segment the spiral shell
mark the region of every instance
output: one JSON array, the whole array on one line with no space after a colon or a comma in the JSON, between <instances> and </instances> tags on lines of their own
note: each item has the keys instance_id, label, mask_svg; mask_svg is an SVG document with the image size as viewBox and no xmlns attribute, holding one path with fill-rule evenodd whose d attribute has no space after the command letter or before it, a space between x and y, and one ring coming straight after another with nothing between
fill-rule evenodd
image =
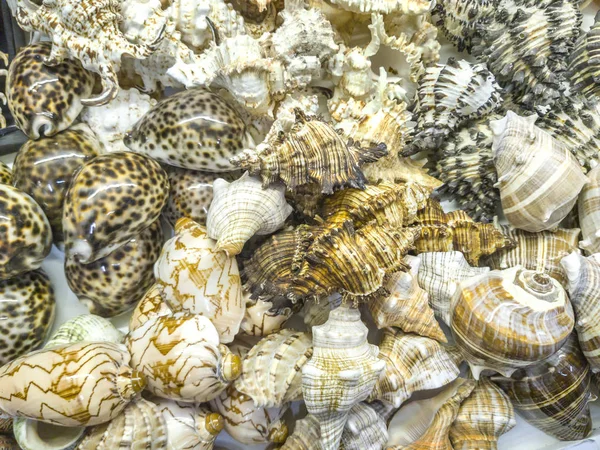
<instances>
[{"instance_id":1,"label":"spiral shell","mask_svg":"<svg viewBox=\"0 0 600 450\"><path fill-rule=\"evenodd\" d=\"M478 25L494 11L493 5L490 0L448 0L437 4L433 12L434 22L449 40L455 44L459 51L467 50L470 54L474 37L478 35L477 31Z\"/></svg>"},{"instance_id":2,"label":"spiral shell","mask_svg":"<svg viewBox=\"0 0 600 450\"><path fill-rule=\"evenodd\" d=\"M584 239L579 243L580 247L588 253L592 254L600 252L600 165L588 173L588 177L591 181L583 188L578 201L579 220L582 234Z\"/></svg>"}]
</instances>

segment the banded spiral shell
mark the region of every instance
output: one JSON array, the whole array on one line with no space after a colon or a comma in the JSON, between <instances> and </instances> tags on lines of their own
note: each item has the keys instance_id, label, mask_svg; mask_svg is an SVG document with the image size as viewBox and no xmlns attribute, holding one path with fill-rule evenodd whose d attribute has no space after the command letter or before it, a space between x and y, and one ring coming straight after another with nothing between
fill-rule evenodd
<instances>
[{"instance_id":1,"label":"banded spiral shell","mask_svg":"<svg viewBox=\"0 0 600 450\"><path fill-rule=\"evenodd\" d=\"M578 201L579 220L582 234L584 239L579 243L580 247L588 253L592 254L600 252L600 165L599 165L588 173L589 183L583 188Z\"/></svg>"}]
</instances>

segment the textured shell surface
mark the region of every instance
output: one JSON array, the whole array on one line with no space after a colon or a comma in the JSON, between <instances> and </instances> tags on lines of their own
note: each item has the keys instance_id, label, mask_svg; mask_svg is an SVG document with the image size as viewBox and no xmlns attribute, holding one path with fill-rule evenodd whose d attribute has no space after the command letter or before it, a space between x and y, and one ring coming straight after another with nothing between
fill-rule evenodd
<instances>
[{"instance_id":1,"label":"textured shell surface","mask_svg":"<svg viewBox=\"0 0 600 450\"><path fill-rule=\"evenodd\" d=\"M84 427L67 427L50 424L31 419L19 418L15 418L12 427L12 434L15 440L14 447L4 447L1 438L9 436L7 435L0 435L0 449L5 450L36 450L40 449L49 450L70 450L76 448L77 443L80 441L85 431Z\"/></svg>"},{"instance_id":2,"label":"textured shell surface","mask_svg":"<svg viewBox=\"0 0 600 450\"><path fill-rule=\"evenodd\" d=\"M119 330L108 320L99 316L89 314L85 314L73 318L62 324L54 333L43 348L50 348L63 345L80 342L104 342L121 343L125 335Z\"/></svg>"},{"instance_id":3,"label":"textured shell surface","mask_svg":"<svg viewBox=\"0 0 600 450\"><path fill-rule=\"evenodd\" d=\"M64 267L68 285L90 312L105 317L112 317L132 309L154 283L154 274L153 267L160 254L164 238L161 224L158 220L108 255L88 264L83 264L75 258L66 258Z\"/></svg>"},{"instance_id":4,"label":"textured shell surface","mask_svg":"<svg viewBox=\"0 0 600 450\"><path fill-rule=\"evenodd\" d=\"M273 302L269 301L265 301L260 299L252 300L250 292L245 292L244 297L246 300L246 308L243 320L240 326L240 331L246 335L251 336L267 336L273 333L280 331L283 327L286 321L293 315L294 311L292 308L282 308L278 310L274 308Z\"/></svg>"},{"instance_id":5,"label":"textured shell surface","mask_svg":"<svg viewBox=\"0 0 600 450\"><path fill-rule=\"evenodd\" d=\"M325 324L313 327L313 357L302 367L302 391L307 410L319 420L321 432L320 443L324 450L332 450L338 448L350 409L355 405L368 397L387 362L378 358L378 347L367 343L367 327L361 322L359 310L341 306L331 312L328 320Z\"/></svg>"},{"instance_id":6,"label":"textured shell surface","mask_svg":"<svg viewBox=\"0 0 600 450\"><path fill-rule=\"evenodd\" d=\"M573 50L569 56L568 74L573 89L585 95L592 95L597 96L600 92L596 84L600 70L598 63L598 47L600 40L600 16L596 14L594 23L587 33L582 33L576 42Z\"/></svg>"},{"instance_id":7,"label":"textured shell surface","mask_svg":"<svg viewBox=\"0 0 600 450\"><path fill-rule=\"evenodd\" d=\"M375 13L381 13L385 14L394 13L399 13L417 15L427 13L434 6L435 2L428 0L334 0L333 4L338 5L342 8L349 11L366 14Z\"/></svg>"},{"instance_id":8,"label":"textured shell surface","mask_svg":"<svg viewBox=\"0 0 600 450\"><path fill-rule=\"evenodd\" d=\"M213 172L225 172L235 170L234 166L228 160L244 148L246 126L239 114L220 97L202 88L192 88L173 95L161 101L147 112L134 126L131 132L125 136L124 143L131 150L151 157L162 163L193 170L203 170Z\"/></svg>"},{"instance_id":9,"label":"textured shell surface","mask_svg":"<svg viewBox=\"0 0 600 450\"><path fill-rule=\"evenodd\" d=\"M578 195L588 180L576 159L566 147L535 125L537 115L522 117L509 110L505 118L489 123L494 135L492 147L496 169L498 173L498 182L504 214L511 225L532 232L536 232L554 228L563 220L576 203Z\"/></svg>"},{"instance_id":10,"label":"textured shell surface","mask_svg":"<svg viewBox=\"0 0 600 450\"><path fill-rule=\"evenodd\" d=\"M0 184L12 185L12 177L13 177L11 168L8 167L5 163L0 161Z\"/></svg>"},{"instance_id":11,"label":"textured shell surface","mask_svg":"<svg viewBox=\"0 0 600 450\"><path fill-rule=\"evenodd\" d=\"M63 241L62 225L63 207L66 193L76 173L83 164L101 153L100 145L91 131L84 126L76 125L51 137L28 141L20 149L13 166L13 174L14 186L31 196L42 208L51 225L54 241L59 242Z\"/></svg>"},{"instance_id":12,"label":"textured shell surface","mask_svg":"<svg viewBox=\"0 0 600 450\"><path fill-rule=\"evenodd\" d=\"M45 59L51 56L51 44L47 42L41 42L22 48L10 65L6 82L6 92L9 108L17 126L31 139L37 139L43 136L51 136L69 127L75 120L83 108L81 100L88 97L92 92L94 85L94 79L93 74L83 69L79 63L68 59L57 65L52 66L45 64Z\"/></svg>"},{"instance_id":13,"label":"textured shell surface","mask_svg":"<svg viewBox=\"0 0 600 450\"><path fill-rule=\"evenodd\" d=\"M229 351L225 345L220 344L218 332L206 316L176 313L170 316L153 317L139 327L130 332L126 339L126 344L131 356L131 365L146 377L148 390L156 396L189 402L206 402L216 397L240 374L241 366L240 359Z\"/></svg>"},{"instance_id":14,"label":"textured shell surface","mask_svg":"<svg viewBox=\"0 0 600 450\"><path fill-rule=\"evenodd\" d=\"M488 267L472 267L466 260L462 252L452 251L450 252L432 252L422 253L418 256L421 261L419 265L417 276L418 283L429 295L429 302L436 316L445 322L447 325L450 324L451 300L460 282L466 279L486 273L490 270Z\"/></svg>"},{"instance_id":15,"label":"textured shell surface","mask_svg":"<svg viewBox=\"0 0 600 450\"><path fill-rule=\"evenodd\" d=\"M56 302L53 288L49 279L41 270L36 270L5 280L0 280L0 317L2 317L0 328L1 337L0 364L4 364L16 358L40 347L48 335L53 324L55 315Z\"/></svg>"},{"instance_id":16,"label":"textured shell surface","mask_svg":"<svg viewBox=\"0 0 600 450\"><path fill-rule=\"evenodd\" d=\"M386 422L379 414L366 403L362 402L353 406L349 413L340 444L340 450L356 450L382 448L386 443L388 439L388 434Z\"/></svg>"},{"instance_id":17,"label":"textured shell surface","mask_svg":"<svg viewBox=\"0 0 600 450\"><path fill-rule=\"evenodd\" d=\"M43 260L50 252L52 244L52 233L50 225L41 207L27 194L11 186L0 184L0 280L16 276L39 268Z\"/></svg>"},{"instance_id":18,"label":"textured shell surface","mask_svg":"<svg viewBox=\"0 0 600 450\"><path fill-rule=\"evenodd\" d=\"M575 324L573 309L563 288L558 281L542 273L525 270L519 266L503 271L493 271L475 278L468 279L461 282L452 299L451 330L456 343L470 366L474 376L477 380L482 370L489 369L508 376L518 368L533 364L553 354L566 342ZM494 335L494 340L487 338L490 334Z\"/></svg>"},{"instance_id":19,"label":"textured shell surface","mask_svg":"<svg viewBox=\"0 0 600 450\"><path fill-rule=\"evenodd\" d=\"M162 297L160 290L157 284L153 284L148 290L137 304L132 313L129 324L129 331L132 331L140 326L151 318L156 316L169 315L173 312L171 310Z\"/></svg>"},{"instance_id":20,"label":"textured shell surface","mask_svg":"<svg viewBox=\"0 0 600 450\"><path fill-rule=\"evenodd\" d=\"M230 343L238 332L245 310L242 294L241 281L236 259L216 249L216 242L209 238L206 229L186 217L178 221L175 227L175 236L166 242L154 268L158 289L165 301L174 312L181 311L204 315L212 321L219 334L221 343Z\"/></svg>"},{"instance_id":21,"label":"textured shell surface","mask_svg":"<svg viewBox=\"0 0 600 450\"><path fill-rule=\"evenodd\" d=\"M456 418L449 432L450 439L455 450L467 450L475 448L483 450L496 450L498 446L498 438L512 429L516 424L514 410L509 398L502 390L487 378L482 378L477 383L471 394L461 405Z\"/></svg>"},{"instance_id":22,"label":"textured shell surface","mask_svg":"<svg viewBox=\"0 0 600 450\"><path fill-rule=\"evenodd\" d=\"M582 234L584 239L579 244L582 249L588 253L592 254L600 252L600 164L588 173L589 183L585 185L578 200L578 204L579 220Z\"/></svg>"},{"instance_id":23,"label":"textured shell surface","mask_svg":"<svg viewBox=\"0 0 600 450\"><path fill-rule=\"evenodd\" d=\"M508 395L518 413L535 427L560 440L576 440L585 438L591 433L592 423L588 403L596 398L591 389L592 378L589 366L579 348L575 334L572 334L565 344L556 353L545 360L526 368L520 369L509 378L499 377L491 378Z\"/></svg>"},{"instance_id":24,"label":"textured shell surface","mask_svg":"<svg viewBox=\"0 0 600 450\"><path fill-rule=\"evenodd\" d=\"M0 369L0 408L11 416L28 418L63 426L90 426L104 423L116 417L145 386L145 378L129 366L130 356L125 347L119 344L107 342L84 342L64 345L31 353L7 364Z\"/></svg>"},{"instance_id":25,"label":"textured shell surface","mask_svg":"<svg viewBox=\"0 0 600 450\"><path fill-rule=\"evenodd\" d=\"M281 450L321 450L320 439L320 424L318 419L314 415L308 414L303 418L296 421L294 428L294 432L288 436L285 442L281 448Z\"/></svg>"},{"instance_id":26,"label":"textured shell surface","mask_svg":"<svg viewBox=\"0 0 600 450\"><path fill-rule=\"evenodd\" d=\"M99 156L86 163L76 175L66 195L63 218L63 230L65 241L65 252L67 257L76 258L82 263L89 263L100 259L127 242L157 220L167 199L169 186L167 175L158 163L147 157L129 152L116 152Z\"/></svg>"},{"instance_id":27,"label":"textured shell surface","mask_svg":"<svg viewBox=\"0 0 600 450\"><path fill-rule=\"evenodd\" d=\"M329 317L330 312L340 306L343 300L344 300L340 294L334 294L325 299L327 300L317 301L311 299L305 300L302 311L304 324L310 329L314 326L326 323Z\"/></svg>"},{"instance_id":28,"label":"textured shell surface","mask_svg":"<svg viewBox=\"0 0 600 450\"><path fill-rule=\"evenodd\" d=\"M493 4L490 0L445 0L445 1L437 3L433 13L434 22L447 38L455 44L459 51L467 50L469 53L471 50L473 37L477 35L477 25L494 11Z\"/></svg>"},{"instance_id":29,"label":"textured shell surface","mask_svg":"<svg viewBox=\"0 0 600 450\"><path fill-rule=\"evenodd\" d=\"M167 430L165 420L158 406L142 398L133 401L116 417L108 423L100 424L88 429L85 437L77 446L77 450L116 449L129 449L144 448L152 450L161 450L167 448Z\"/></svg>"},{"instance_id":30,"label":"textured shell surface","mask_svg":"<svg viewBox=\"0 0 600 450\"><path fill-rule=\"evenodd\" d=\"M455 380L460 375L460 370L441 344L432 339L412 334L406 334L396 329L386 327L379 348L379 358L386 362L386 366L369 397L369 401L381 400L391 404L397 408L410 398L413 393L424 390L437 389Z\"/></svg>"},{"instance_id":31,"label":"textured shell surface","mask_svg":"<svg viewBox=\"0 0 600 450\"><path fill-rule=\"evenodd\" d=\"M234 383L236 390L251 397L257 407L280 407L289 402L301 399L302 395L302 368L312 355L312 336L306 332L299 332L289 329L284 329L261 339L243 359L241 375Z\"/></svg>"},{"instance_id":32,"label":"textured shell surface","mask_svg":"<svg viewBox=\"0 0 600 450\"><path fill-rule=\"evenodd\" d=\"M268 235L281 228L293 209L285 200L285 187L281 184L273 185L263 188L260 178L251 176L246 172L238 179L230 183L220 178L213 182L213 193L214 197L209 209L207 219L207 231L210 238L217 240L215 251L223 251L228 255L236 255L240 253L246 241L255 235Z\"/></svg>"}]
</instances>

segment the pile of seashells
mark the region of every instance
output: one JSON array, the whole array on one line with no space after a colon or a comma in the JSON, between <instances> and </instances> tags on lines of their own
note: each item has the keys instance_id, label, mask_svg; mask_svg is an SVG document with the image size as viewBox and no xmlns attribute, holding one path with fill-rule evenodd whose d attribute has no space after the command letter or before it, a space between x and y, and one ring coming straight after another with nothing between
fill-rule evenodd
<instances>
[{"instance_id":1,"label":"pile of seashells","mask_svg":"<svg viewBox=\"0 0 600 450\"><path fill-rule=\"evenodd\" d=\"M515 426L515 413L560 441L589 437L592 425L588 403L596 399L600 351L600 13L590 31L582 31L582 0L40 0L7 0L20 27L44 38L24 47L1 73L6 76L5 100L16 124L28 137L11 167L0 165L0 447L6 449L213 449L221 431L242 444L289 450L496 450L499 437ZM64 323L48 341L57 304L51 282L40 268L53 243L64 253L64 272L70 288L90 312ZM467 59L440 61L440 40L448 39ZM132 311L127 334L120 332L108 319Z\"/></svg>"}]
</instances>

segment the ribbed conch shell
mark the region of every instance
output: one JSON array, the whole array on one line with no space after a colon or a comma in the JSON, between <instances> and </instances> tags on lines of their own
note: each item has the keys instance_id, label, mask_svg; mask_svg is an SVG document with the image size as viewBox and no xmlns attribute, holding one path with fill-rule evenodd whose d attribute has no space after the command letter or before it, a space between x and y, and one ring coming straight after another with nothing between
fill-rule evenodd
<instances>
[{"instance_id":1,"label":"ribbed conch shell","mask_svg":"<svg viewBox=\"0 0 600 450\"><path fill-rule=\"evenodd\" d=\"M391 328L385 328L379 348L379 358L386 362L385 369L375 386L369 397L369 401L381 400L391 404L396 408L410 398L414 392L439 388L455 380L459 376L460 371L442 345L432 339L412 334L406 334L399 330Z\"/></svg>"},{"instance_id":2,"label":"ribbed conch shell","mask_svg":"<svg viewBox=\"0 0 600 450\"><path fill-rule=\"evenodd\" d=\"M154 270L158 290L166 303L175 312L184 312L203 315L210 319L218 330L221 343L230 343L239 330L240 324L244 316L245 305L242 298L241 285L237 263L235 258L217 250L215 242L208 237L206 229L188 218L182 218L175 225L175 236L165 243L161 254L155 265Z\"/></svg>"},{"instance_id":3,"label":"ribbed conch shell","mask_svg":"<svg viewBox=\"0 0 600 450\"><path fill-rule=\"evenodd\" d=\"M282 419L283 414L288 410L289 404L281 407L265 408L257 408L250 397L235 390L234 386L231 386L210 403L212 409L223 415L225 431L232 437L241 443L250 445L254 444L267 443L282 444L288 436L288 427Z\"/></svg>"},{"instance_id":4,"label":"ribbed conch shell","mask_svg":"<svg viewBox=\"0 0 600 450\"><path fill-rule=\"evenodd\" d=\"M296 122L289 134L259 145L256 150L247 150L231 159L232 163L253 174L260 173L265 187L282 179L288 190L293 191L296 187L313 182L319 185L323 193L330 194L335 190L344 187L364 188L366 180L359 167L364 163L372 162L387 154L386 145L378 145L371 148L362 148L353 144L349 146L331 125L314 117L304 115L299 109L295 110Z\"/></svg>"},{"instance_id":5,"label":"ribbed conch shell","mask_svg":"<svg viewBox=\"0 0 600 450\"><path fill-rule=\"evenodd\" d=\"M91 426L106 422L117 416L126 406L146 385L143 375L129 366L130 356L123 345L107 342L80 342L38 351L15 360L0 369L0 409L11 416L28 418L63 426ZM70 386L68 390L64 390L64 385ZM77 392L76 396L71 394Z\"/></svg>"},{"instance_id":6,"label":"ribbed conch shell","mask_svg":"<svg viewBox=\"0 0 600 450\"><path fill-rule=\"evenodd\" d=\"M246 306L244 317L240 325L240 332L250 336L267 336L273 333L280 331L285 323L294 313L294 309L289 307L287 308L274 309L274 304L270 301L264 301L260 299L252 300L250 292L245 292L244 295Z\"/></svg>"},{"instance_id":7,"label":"ribbed conch shell","mask_svg":"<svg viewBox=\"0 0 600 450\"><path fill-rule=\"evenodd\" d=\"M63 217L63 230L65 242L65 254L69 257L76 257L80 263L86 264L102 258L127 242L157 220L167 199L169 186L167 175L157 162L147 157L129 152L116 152L99 156L89 161L79 170L66 194Z\"/></svg>"},{"instance_id":8,"label":"ribbed conch shell","mask_svg":"<svg viewBox=\"0 0 600 450\"><path fill-rule=\"evenodd\" d=\"M234 380L240 375L241 361L237 356L232 354L226 346L219 343L219 333L206 316L176 313L170 316L160 316L152 318L134 330L130 332L126 339L126 344L131 356L131 364L138 372L143 373L147 381L147 390L160 397L191 402L206 402L216 397Z\"/></svg>"},{"instance_id":9,"label":"ribbed conch shell","mask_svg":"<svg viewBox=\"0 0 600 450\"><path fill-rule=\"evenodd\" d=\"M309 333L296 331L289 329L285 329L261 339L243 359L241 375L234 383L236 390L251 397L257 407L280 407L289 402L301 399L302 395L302 368L312 356L312 337Z\"/></svg>"},{"instance_id":10,"label":"ribbed conch shell","mask_svg":"<svg viewBox=\"0 0 600 450\"><path fill-rule=\"evenodd\" d=\"M553 354L564 344L574 327L574 314L566 293L559 282L542 273L526 270L518 266L504 271L493 271L480 276L462 281L452 299L451 328L454 339L470 366L475 378L478 379L482 370L490 369L507 376L519 368L533 364ZM494 339L488 338L492 334Z\"/></svg>"},{"instance_id":11,"label":"ribbed conch shell","mask_svg":"<svg viewBox=\"0 0 600 450\"><path fill-rule=\"evenodd\" d=\"M477 35L477 26L483 18L489 17L490 13L494 11L492 2L489 0L446 0L436 4L433 14L434 23L457 48L461 52L465 50L470 53L471 50L473 37Z\"/></svg>"},{"instance_id":12,"label":"ribbed conch shell","mask_svg":"<svg viewBox=\"0 0 600 450\"><path fill-rule=\"evenodd\" d=\"M599 349L600 335L600 254L596 254L586 258L574 252L560 261L567 275L568 281L567 289L576 315L575 327L582 352L588 361L593 372L600 372L600 353Z\"/></svg>"},{"instance_id":13,"label":"ribbed conch shell","mask_svg":"<svg viewBox=\"0 0 600 450\"><path fill-rule=\"evenodd\" d=\"M504 392L487 378L482 378L477 383L471 394L461 405L456 418L450 430L449 435L454 450L469 450L473 449L484 450L498 450L498 438L512 429L516 424L514 410L510 400Z\"/></svg>"},{"instance_id":14,"label":"ribbed conch shell","mask_svg":"<svg viewBox=\"0 0 600 450\"><path fill-rule=\"evenodd\" d=\"M588 180L577 161L567 148L535 125L537 115L521 117L509 110L505 118L489 123L494 135L493 148L495 165L498 173L498 182L504 214L511 225L528 231L535 232L551 229L557 226L573 207L582 188Z\"/></svg>"},{"instance_id":15,"label":"ribbed conch shell","mask_svg":"<svg viewBox=\"0 0 600 450\"><path fill-rule=\"evenodd\" d=\"M224 427L224 419L220 414L210 411L206 406L180 402L157 397L152 397L152 402L156 404L163 416L165 421L167 432L167 450L212 450L217 437Z\"/></svg>"},{"instance_id":16,"label":"ribbed conch shell","mask_svg":"<svg viewBox=\"0 0 600 450\"><path fill-rule=\"evenodd\" d=\"M578 251L579 229L558 229L554 231L545 231L537 233L532 233L506 226L497 225L508 238L517 245L501 249L489 257L485 259L484 264L494 269L505 269L520 265L527 269L545 273L556 279L565 287L567 286L567 276L560 264L561 259L574 251Z\"/></svg>"},{"instance_id":17,"label":"ribbed conch shell","mask_svg":"<svg viewBox=\"0 0 600 450\"><path fill-rule=\"evenodd\" d=\"M246 241L255 235L268 235L280 229L293 209L285 200L285 189L283 185L272 185L264 189L259 178L250 176L247 171L242 177L231 183L221 178L214 181L213 186L213 200L208 211L207 224L207 231L210 238L217 240L215 251L224 251L229 257L240 253Z\"/></svg>"},{"instance_id":18,"label":"ribbed conch shell","mask_svg":"<svg viewBox=\"0 0 600 450\"><path fill-rule=\"evenodd\" d=\"M600 91L596 85L596 81L600 74L600 68L598 65L598 58L599 54L598 50L600 39L600 17L597 12L594 20L595 22L587 33L582 33L576 43L569 57L568 73L572 89L584 95L593 97L599 95Z\"/></svg>"},{"instance_id":19,"label":"ribbed conch shell","mask_svg":"<svg viewBox=\"0 0 600 450\"><path fill-rule=\"evenodd\" d=\"M77 450L116 449L127 450L131 449L144 448L155 450L165 449L167 442L167 431L165 419L156 405L144 399L140 398L131 403L115 418L111 422L99 425L88 429L87 434L77 447Z\"/></svg>"},{"instance_id":20,"label":"ribbed conch shell","mask_svg":"<svg viewBox=\"0 0 600 450\"><path fill-rule=\"evenodd\" d=\"M491 270L487 267L471 267L461 252L452 251L450 252L432 252L422 253L418 256L421 260L418 271L417 278L419 284L429 295L429 302L436 316L448 324L450 323L451 301L459 283L465 279L483 274Z\"/></svg>"},{"instance_id":21,"label":"ribbed conch shell","mask_svg":"<svg viewBox=\"0 0 600 450\"><path fill-rule=\"evenodd\" d=\"M73 318L65 322L58 328L45 345L44 348L51 348L77 342L102 342L121 343L125 335L119 330L108 320L99 316L90 314L85 314Z\"/></svg>"},{"instance_id":22,"label":"ribbed conch shell","mask_svg":"<svg viewBox=\"0 0 600 450\"><path fill-rule=\"evenodd\" d=\"M429 304L429 294L419 286L417 279L420 262L419 257L407 256L403 259L410 267L410 272L397 272L387 276L383 286L388 295L379 295L369 300L366 305L370 312L374 322L378 329L389 327L396 327L406 332L411 332L446 343L446 337L434 317L434 313Z\"/></svg>"},{"instance_id":23,"label":"ribbed conch shell","mask_svg":"<svg viewBox=\"0 0 600 450\"><path fill-rule=\"evenodd\" d=\"M12 170L5 163L0 161L0 184L12 185Z\"/></svg>"},{"instance_id":24,"label":"ribbed conch shell","mask_svg":"<svg viewBox=\"0 0 600 450\"><path fill-rule=\"evenodd\" d=\"M475 381L459 378L434 397L409 403L398 411L391 420L388 427L389 437L386 450L453 450L449 435L449 431L459 412L460 405L471 393L475 386Z\"/></svg>"},{"instance_id":25,"label":"ribbed conch shell","mask_svg":"<svg viewBox=\"0 0 600 450\"><path fill-rule=\"evenodd\" d=\"M308 411L319 419L321 430L321 444L324 450L333 450L338 448L349 411L355 405L368 397L386 364L383 360L377 358L378 348L367 343L367 329L360 319L360 311L341 306L331 312L328 320L325 324L313 327L313 357L302 367L302 392Z\"/></svg>"},{"instance_id":26,"label":"ribbed conch shell","mask_svg":"<svg viewBox=\"0 0 600 450\"><path fill-rule=\"evenodd\" d=\"M596 399L591 389L592 379L589 366L579 348L575 334L574 333L556 353L545 360L526 368L520 369L509 378L492 376L492 380L506 392L520 416L542 431L561 440L577 440L586 438L592 430L592 423L588 403Z\"/></svg>"},{"instance_id":27,"label":"ribbed conch shell","mask_svg":"<svg viewBox=\"0 0 600 450\"><path fill-rule=\"evenodd\" d=\"M457 61L451 57L446 65L438 65L427 69L426 73L420 82L415 109L417 123L414 138L403 152L404 155L411 155L423 150L432 150L441 146L447 136L466 120L477 118L490 113L501 104L500 88L496 82L494 76L487 69L485 65L477 64L472 64L464 60Z\"/></svg>"},{"instance_id":28,"label":"ribbed conch shell","mask_svg":"<svg viewBox=\"0 0 600 450\"><path fill-rule=\"evenodd\" d=\"M585 185L578 200L579 222L581 227L581 231L584 239L579 243L580 247L588 253L592 254L600 252L600 164L588 173L589 183Z\"/></svg>"},{"instance_id":29,"label":"ribbed conch shell","mask_svg":"<svg viewBox=\"0 0 600 450\"><path fill-rule=\"evenodd\" d=\"M129 331L132 331L140 326L151 318L157 316L166 315L170 315L172 312L168 305L164 301L158 286L155 283L144 295L135 308L131 316L129 324Z\"/></svg>"}]
</instances>

